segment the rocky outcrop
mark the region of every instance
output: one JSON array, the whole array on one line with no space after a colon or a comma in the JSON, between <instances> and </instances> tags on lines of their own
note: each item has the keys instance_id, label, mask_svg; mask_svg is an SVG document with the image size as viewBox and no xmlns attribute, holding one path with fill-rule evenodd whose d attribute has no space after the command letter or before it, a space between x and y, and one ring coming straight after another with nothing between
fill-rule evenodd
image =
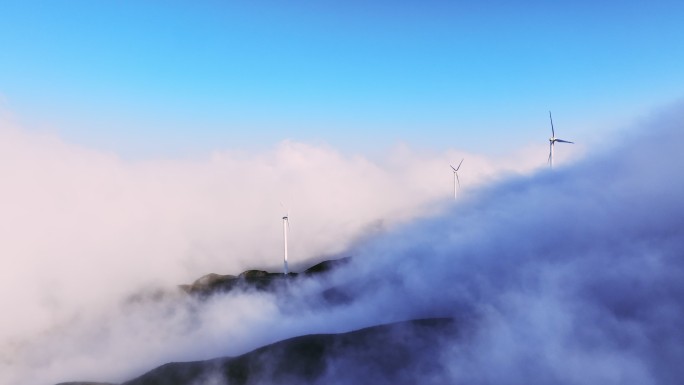
<instances>
[{"instance_id":1,"label":"rocky outcrop","mask_svg":"<svg viewBox=\"0 0 684 385\"><path fill-rule=\"evenodd\" d=\"M235 289L254 290L273 290L278 288L284 283L286 279L296 279L301 274L295 273L289 273L287 276L282 273L273 273L262 270L247 270L236 276L232 275L224 275L212 273L201 277L189 285L180 285L179 288L189 294L204 297L218 293L225 293ZM340 259L323 261L303 271L302 275L307 277L326 274L335 268L349 262L350 257Z\"/></svg>"},{"instance_id":2,"label":"rocky outcrop","mask_svg":"<svg viewBox=\"0 0 684 385\"><path fill-rule=\"evenodd\" d=\"M346 264L351 261L351 257L345 257L345 258L329 260L324 261L312 266L304 271L303 274L308 276L326 273Z\"/></svg>"}]
</instances>

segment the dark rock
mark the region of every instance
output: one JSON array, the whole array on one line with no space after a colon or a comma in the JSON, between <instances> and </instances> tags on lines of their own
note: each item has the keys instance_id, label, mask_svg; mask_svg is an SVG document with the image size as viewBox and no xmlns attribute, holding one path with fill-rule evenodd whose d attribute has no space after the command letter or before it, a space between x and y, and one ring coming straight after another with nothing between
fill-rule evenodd
<instances>
[{"instance_id":1,"label":"dark rock","mask_svg":"<svg viewBox=\"0 0 684 385\"><path fill-rule=\"evenodd\" d=\"M286 276L282 273L273 273L258 269L244 271L237 276L229 275L223 275L212 273L201 277L189 285L179 285L180 289L189 294L204 297L219 293L225 293L235 289L252 290L274 290L279 288L285 283L285 279L295 279L300 274L294 273L290 273ZM327 273L335 268L348 262L351 258L347 257L342 259L325 261L319 263L305 270L302 274L307 277L319 274Z\"/></svg>"},{"instance_id":2,"label":"dark rock","mask_svg":"<svg viewBox=\"0 0 684 385\"><path fill-rule=\"evenodd\" d=\"M247 270L239 275L240 278L263 278L269 276L269 274L267 271L257 270Z\"/></svg>"},{"instance_id":3,"label":"dark rock","mask_svg":"<svg viewBox=\"0 0 684 385\"><path fill-rule=\"evenodd\" d=\"M190 285L181 285L178 287L187 293L204 296L217 292L224 292L232 290L238 284L238 278L231 275L223 275L212 273L201 277L192 284Z\"/></svg>"},{"instance_id":4,"label":"dark rock","mask_svg":"<svg viewBox=\"0 0 684 385\"><path fill-rule=\"evenodd\" d=\"M351 261L351 257L347 257L339 259L331 260L327 260L319 263L305 270L304 273L306 275L313 275L317 274L326 273L342 265L346 264Z\"/></svg>"}]
</instances>

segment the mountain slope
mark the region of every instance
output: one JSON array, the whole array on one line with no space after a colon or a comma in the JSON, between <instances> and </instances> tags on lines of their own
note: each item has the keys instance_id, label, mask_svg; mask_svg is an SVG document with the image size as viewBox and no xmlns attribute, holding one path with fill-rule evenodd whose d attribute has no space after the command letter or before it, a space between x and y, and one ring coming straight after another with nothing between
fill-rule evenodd
<instances>
[{"instance_id":1,"label":"mountain slope","mask_svg":"<svg viewBox=\"0 0 684 385\"><path fill-rule=\"evenodd\" d=\"M434 356L438 346L443 339L453 337L457 331L455 321L445 317L407 321L371 327L346 333L309 335L292 338L269 345L237 357L225 357L204 361L168 363L120 385L178 385L215 384L248 385L273 383L286 384L348 384L357 383L392 384L414 384L419 373L443 373L439 358ZM87 385L95 383L75 382L68 385Z\"/></svg>"}]
</instances>

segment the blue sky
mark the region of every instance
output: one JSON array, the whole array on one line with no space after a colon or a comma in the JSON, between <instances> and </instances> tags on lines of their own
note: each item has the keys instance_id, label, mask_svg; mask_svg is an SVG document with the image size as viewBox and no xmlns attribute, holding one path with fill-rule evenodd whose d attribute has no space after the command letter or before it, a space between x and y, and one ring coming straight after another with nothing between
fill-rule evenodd
<instances>
[{"instance_id":1,"label":"blue sky","mask_svg":"<svg viewBox=\"0 0 684 385\"><path fill-rule=\"evenodd\" d=\"M402 142L425 148L455 147L479 151L498 151L509 145L547 140L547 110L553 110L556 125L567 137L581 141L683 97L684 76L684 2L673 1L542 2L466 1L287 1L186 1L7 1L0 5L0 92L2 103L25 127L52 130L69 141L134 156L189 153L217 149L251 149L267 147L285 139L328 144L347 151L369 151Z\"/></svg>"}]
</instances>

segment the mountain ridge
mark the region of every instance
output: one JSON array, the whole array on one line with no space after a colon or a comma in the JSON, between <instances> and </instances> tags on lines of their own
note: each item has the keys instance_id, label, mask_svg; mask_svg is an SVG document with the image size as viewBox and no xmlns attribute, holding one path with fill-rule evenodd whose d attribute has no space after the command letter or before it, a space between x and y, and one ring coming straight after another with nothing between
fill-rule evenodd
<instances>
[{"instance_id":1,"label":"mountain ridge","mask_svg":"<svg viewBox=\"0 0 684 385\"><path fill-rule=\"evenodd\" d=\"M344 333L324 334L312 334L290 338L261 347L242 355L231 357L220 357L202 361L170 362L153 369L133 379L120 383L84 382L64 382L56 385L189 385L211 380L233 385L254 385L264 383L326 383L332 378L339 382L350 383L364 380L358 375L371 375L382 379L379 383L395 384L412 383L411 378L405 378L406 369L428 371L441 364L425 351L435 351L434 347L446 335L453 335L459 331L453 318L425 318L373 326ZM339 371L340 362L344 366L365 367L360 371Z\"/></svg>"},{"instance_id":2,"label":"mountain ridge","mask_svg":"<svg viewBox=\"0 0 684 385\"><path fill-rule=\"evenodd\" d=\"M437 344L443 333L455 333L455 321L451 318L422 318L372 326L343 333L321 334L311 334L293 337L260 347L238 356L227 356L198 361L169 362L150 370L139 376L121 383L83 381L63 382L56 385L181 385L202 384L211 379L220 384L256 385L264 382L293 383L326 383L329 376L334 376L338 380L357 372L336 373L335 362L343 362L347 365L362 365L373 375L392 380L392 384L403 383L399 373L406 367L416 362L429 366L423 351L415 352L415 346ZM185 293L202 299L217 294L224 294L233 290L279 290L287 278L322 276L350 262L351 257L326 260L313 265L299 273L291 273L287 275L259 270L247 270L237 275L208 274L197 279L192 284L179 286ZM331 287L321 292L321 297L332 305L351 301L339 288ZM350 383L357 379L347 378Z\"/></svg>"}]
</instances>

